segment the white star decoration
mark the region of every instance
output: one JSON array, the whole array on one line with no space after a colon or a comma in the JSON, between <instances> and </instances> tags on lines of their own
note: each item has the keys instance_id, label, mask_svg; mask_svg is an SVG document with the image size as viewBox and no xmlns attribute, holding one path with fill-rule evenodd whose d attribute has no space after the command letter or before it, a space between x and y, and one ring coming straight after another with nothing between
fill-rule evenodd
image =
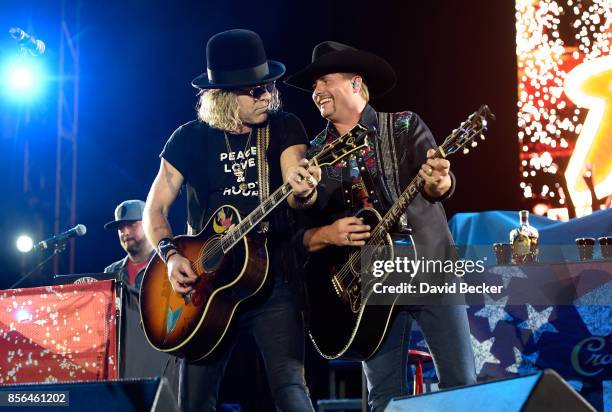
<instances>
[{"instance_id":1,"label":"white star decoration","mask_svg":"<svg viewBox=\"0 0 612 412\"><path fill-rule=\"evenodd\" d=\"M485 363L489 363L500 364L500 360L494 356L491 352L491 348L495 341L495 337L493 337L482 342L481 342L476 338L472 335L470 335L475 358L476 374L478 375L482 369Z\"/></svg>"},{"instance_id":2,"label":"white star decoration","mask_svg":"<svg viewBox=\"0 0 612 412\"><path fill-rule=\"evenodd\" d=\"M545 332L558 333L558 330L553 325L548 322L551 312L552 314L553 306L549 307L539 312L532 307L529 303L527 306L528 315L528 319L517 325L518 328L531 330L534 342L537 344L541 336Z\"/></svg>"},{"instance_id":3,"label":"white star decoration","mask_svg":"<svg viewBox=\"0 0 612 412\"><path fill-rule=\"evenodd\" d=\"M505 306L509 297L507 296L500 299L496 301L485 294L484 296L485 300L485 305L482 309L475 313L475 315L480 317L487 318L489 324L489 328L492 333L500 320L506 321L510 321L513 319L510 315L506 313Z\"/></svg>"},{"instance_id":4,"label":"white star decoration","mask_svg":"<svg viewBox=\"0 0 612 412\"><path fill-rule=\"evenodd\" d=\"M527 276L519 267L513 266L502 266L498 267L493 267L489 269L490 274L491 273L497 274L501 276L503 281L504 289L507 289L513 277L514 278L527 278Z\"/></svg>"},{"instance_id":5,"label":"white star decoration","mask_svg":"<svg viewBox=\"0 0 612 412\"><path fill-rule=\"evenodd\" d=\"M610 303L610 298L612 295L612 282L607 282L606 284L590 291L579 298L574 302L576 310L582 319L590 334L600 336L606 336L612 333L612 322L601 321L604 319L612 319L612 306Z\"/></svg>"},{"instance_id":6,"label":"white star decoration","mask_svg":"<svg viewBox=\"0 0 612 412\"><path fill-rule=\"evenodd\" d=\"M532 372L538 369L535 365L538 357L538 353L537 351L529 355L521 353L521 352L517 347L513 347L514 355L515 359L515 363L507 367L505 370L512 373L521 374Z\"/></svg>"}]
</instances>

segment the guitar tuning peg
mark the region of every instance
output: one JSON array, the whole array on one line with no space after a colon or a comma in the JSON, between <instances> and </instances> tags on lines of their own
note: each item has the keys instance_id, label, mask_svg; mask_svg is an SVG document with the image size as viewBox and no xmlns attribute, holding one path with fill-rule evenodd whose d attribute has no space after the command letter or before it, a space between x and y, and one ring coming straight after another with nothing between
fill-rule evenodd
<instances>
[{"instance_id":1,"label":"guitar tuning peg","mask_svg":"<svg viewBox=\"0 0 612 412\"><path fill-rule=\"evenodd\" d=\"M482 133L480 136L481 140L485 140L485 137Z\"/></svg>"},{"instance_id":2,"label":"guitar tuning peg","mask_svg":"<svg viewBox=\"0 0 612 412\"><path fill-rule=\"evenodd\" d=\"M469 153L469 149L468 148L464 148L463 150L463 154L468 154Z\"/></svg>"},{"instance_id":3,"label":"guitar tuning peg","mask_svg":"<svg viewBox=\"0 0 612 412\"><path fill-rule=\"evenodd\" d=\"M472 141L471 146L471 147L475 147L479 144L475 141Z\"/></svg>"}]
</instances>

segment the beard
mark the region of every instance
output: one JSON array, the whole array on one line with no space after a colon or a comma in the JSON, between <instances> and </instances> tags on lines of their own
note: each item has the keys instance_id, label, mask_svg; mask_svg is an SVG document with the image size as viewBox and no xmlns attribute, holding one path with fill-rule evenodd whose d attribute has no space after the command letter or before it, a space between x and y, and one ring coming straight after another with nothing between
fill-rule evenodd
<instances>
[{"instance_id":1,"label":"beard","mask_svg":"<svg viewBox=\"0 0 612 412\"><path fill-rule=\"evenodd\" d=\"M141 253L144 249L146 245L147 239L143 237L142 239L138 240L134 240L133 242L127 243L124 246L125 251L130 255L137 255Z\"/></svg>"}]
</instances>

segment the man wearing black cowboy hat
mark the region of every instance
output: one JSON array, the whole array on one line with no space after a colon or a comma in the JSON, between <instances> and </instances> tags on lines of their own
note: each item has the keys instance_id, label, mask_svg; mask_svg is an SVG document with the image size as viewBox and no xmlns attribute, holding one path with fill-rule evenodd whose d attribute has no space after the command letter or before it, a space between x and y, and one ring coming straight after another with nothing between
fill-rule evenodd
<instances>
[{"instance_id":1,"label":"man wearing black cowboy hat","mask_svg":"<svg viewBox=\"0 0 612 412\"><path fill-rule=\"evenodd\" d=\"M412 234L414 244L421 247L433 259L452 259L452 240L441 201L450 196L454 189L454 178L449 169L448 160L431 158L436 146L433 136L423 121L414 113L408 111L393 113L376 112L368 103L370 95L379 96L393 88L396 81L395 72L386 61L375 55L340 43L328 41L315 46L312 57L312 63L286 80L287 84L312 93L313 102L324 118L328 120L327 126L311 143L313 151L340 135L350 130L358 123L377 131L365 153L349 160L345 166L324 167L317 208L313 208L303 236L303 244L308 252L315 252L329 246L363 246L370 237L372 229L353 215L363 207L374 207L384 214L403 191L417 172L425 181L424 189L412 202L406 213L400 218L393 237L401 238ZM421 306L403 306L395 310L385 338L375 354L363 363L369 390L369 402L373 411L382 411L391 398L409 394L406 384L407 364L406 359L412 319L418 321L434 358L441 388L475 383L475 370L466 311L463 305L425 305ZM321 276L321 273L306 273L305 276Z\"/></svg>"},{"instance_id":2,"label":"man wearing black cowboy hat","mask_svg":"<svg viewBox=\"0 0 612 412\"><path fill-rule=\"evenodd\" d=\"M189 233L198 233L219 206L230 204L245 214L252 210L284 181L290 181L293 191L288 200L296 208L305 208L316 200L316 184L320 176L320 168L305 169L304 156L308 141L301 122L294 114L278 111L279 101L275 83L285 72L284 64L267 59L261 39L256 33L246 30L230 30L215 35L208 42L206 50L207 72L195 78L191 84L200 90L197 110L198 119L182 125L171 135L162 152L160 169L148 196L144 216L145 230L149 239L167 265L169 278L175 292L183 294L190 292L197 279L189 261L174 246L167 218L168 211L184 183L187 189ZM264 360L269 383L277 408L284 411L312 411L303 369L304 345L304 331L299 298L300 281L289 276L296 271L290 265L289 252L291 210L282 204L266 218L269 222L267 235L270 260L268 294L259 295L258 303L243 311L233 324L230 339L213 360L187 366L185 410L215 410L222 375L237 337L246 334L253 335Z\"/></svg>"}]
</instances>

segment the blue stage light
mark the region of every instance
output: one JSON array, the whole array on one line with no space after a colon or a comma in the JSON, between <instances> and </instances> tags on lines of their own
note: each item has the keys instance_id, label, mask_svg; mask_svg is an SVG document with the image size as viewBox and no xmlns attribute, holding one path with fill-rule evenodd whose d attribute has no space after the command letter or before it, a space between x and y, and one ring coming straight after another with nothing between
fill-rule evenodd
<instances>
[{"instance_id":1,"label":"blue stage light","mask_svg":"<svg viewBox=\"0 0 612 412\"><path fill-rule=\"evenodd\" d=\"M5 64L5 68L2 74L2 87L6 96L12 99L25 100L31 100L40 94L41 89L43 86L42 77L42 66L40 62L22 56Z\"/></svg>"},{"instance_id":2,"label":"blue stage light","mask_svg":"<svg viewBox=\"0 0 612 412\"><path fill-rule=\"evenodd\" d=\"M9 72L9 85L14 91L20 90L26 92L32 89L34 85L34 74L30 68L26 67L13 67Z\"/></svg>"}]
</instances>

